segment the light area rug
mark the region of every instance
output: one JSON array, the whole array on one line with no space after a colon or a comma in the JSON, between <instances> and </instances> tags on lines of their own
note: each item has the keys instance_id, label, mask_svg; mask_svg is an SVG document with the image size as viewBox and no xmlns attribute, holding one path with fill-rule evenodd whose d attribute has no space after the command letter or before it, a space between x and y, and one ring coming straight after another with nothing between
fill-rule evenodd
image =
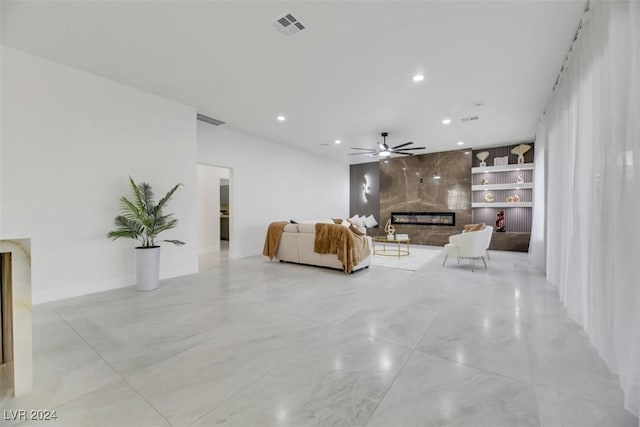
<instances>
[{"instance_id":1,"label":"light area rug","mask_svg":"<svg viewBox=\"0 0 640 427\"><path fill-rule=\"evenodd\" d=\"M378 267L389 268L414 271L433 259L439 256L444 257L442 247L432 246L410 245L410 255L406 256L402 256L399 258L392 256L372 255L371 260L371 266Z\"/></svg>"}]
</instances>

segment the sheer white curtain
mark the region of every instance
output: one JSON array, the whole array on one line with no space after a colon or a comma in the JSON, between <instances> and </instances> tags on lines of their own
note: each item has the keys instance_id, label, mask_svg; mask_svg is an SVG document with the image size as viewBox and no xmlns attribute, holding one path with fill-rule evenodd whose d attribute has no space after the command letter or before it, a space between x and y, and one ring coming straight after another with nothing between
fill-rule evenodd
<instances>
[{"instance_id":1,"label":"sheer white curtain","mask_svg":"<svg viewBox=\"0 0 640 427\"><path fill-rule=\"evenodd\" d=\"M618 374L625 397L625 407L637 415L640 409L640 37L640 1L617 1L605 2L592 0L590 10L586 15L558 85L546 108L537 132L537 141L548 150L547 166L546 229L546 270L549 281L558 287L560 296L572 317L583 326L594 346L611 369ZM540 211L534 211L533 243L544 238L544 219ZM533 245L531 262L540 263L541 251Z\"/></svg>"}]
</instances>

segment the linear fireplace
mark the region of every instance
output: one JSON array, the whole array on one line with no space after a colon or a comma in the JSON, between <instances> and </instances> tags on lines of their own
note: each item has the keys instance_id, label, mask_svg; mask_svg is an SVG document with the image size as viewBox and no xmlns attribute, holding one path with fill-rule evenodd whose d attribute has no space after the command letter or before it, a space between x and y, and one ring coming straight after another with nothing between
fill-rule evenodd
<instances>
[{"instance_id":1,"label":"linear fireplace","mask_svg":"<svg viewBox=\"0 0 640 427\"><path fill-rule=\"evenodd\" d=\"M392 212L391 219L392 224L421 225L452 226L455 226L455 212Z\"/></svg>"}]
</instances>

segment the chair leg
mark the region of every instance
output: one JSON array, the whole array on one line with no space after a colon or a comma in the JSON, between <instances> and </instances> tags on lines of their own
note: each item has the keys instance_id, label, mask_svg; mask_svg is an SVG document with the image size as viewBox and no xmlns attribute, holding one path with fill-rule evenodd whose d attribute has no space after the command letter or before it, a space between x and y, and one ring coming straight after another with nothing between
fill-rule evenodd
<instances>
[{"instance_id":1,"label":"chair leg","mask_svg":"<svg viewBox=\"0 0 640 427\"><path fill-rule=\"evenodd\" d=\"M485 251L486 253L487 260L490 260L490 256L488 250L488 249Z\"/></svg>"},{"instance_id":2,"label":"chair leg","mask_svg":"<svg viewBox=\"0 0 640 427\"><path fill-rule=\"evenodd\" d=\"M461 260L461 258L459 255L457 258L457 263L459 264Z\"/></svg>"},{"instance_id":3,"label":"chair leg","mask_svg":"<svg viewBox=\"0 0 640 427\"><path fill-rule=\"evenodd\" d=\"M483 261L485 268L486 269L487 269L487 265L484 257L481 257Z\"/></svg>"},{"instance_id":4,"label":"chair leg","mask_svg":"<svg viewBox=\"0 0 640 427\"><path fill-rule=\"evenodd\" d=\"M474 259L475 260L474 258L470 258L472 266L472 272L474 272L475 263Z\"/></svg>"},{"instance_id":5,"label":"chair leg","mask_svg":"<svg viewBox=\"0 0 640 427\"><path fill-rule=\"evenodd\" d=\"M443 266L444 268L448 257L448 254L446 254L443 262Z\"/></svg>"}]
</instances>

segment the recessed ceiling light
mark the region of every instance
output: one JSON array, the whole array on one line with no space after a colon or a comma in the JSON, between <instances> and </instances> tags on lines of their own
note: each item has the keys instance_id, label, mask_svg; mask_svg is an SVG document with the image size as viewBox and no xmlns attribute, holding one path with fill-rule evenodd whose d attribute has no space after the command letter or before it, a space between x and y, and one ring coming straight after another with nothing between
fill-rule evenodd
<instances>
[{"instance_id":1,"label":"recessed ceiling light","mask_svg":"<svg viewBox=\"0 0 640 427\"><path fill-rule=\"evenodd\" d=\"M413 81L415 82L419 82L424 80L424 75L418 74L413 76Z\"/></svg>"},{"instance_id":2,"label":"recessed ceiling light","mask_svg":"<svg viewBox=\"0 0 640 427\"><path fill-rule=\"evenodd\" d=\"M460 142L457 142L458 147L459 146L464 145L464 142L462 141L458 141Z\"/></svg>"},{"instance_id":3,"label":"recessed ceiling light","mask_svg":"<svg viewBox=\"0 0 640 427\"><path fill-rule=\"evenodd\" d=\"M447 125L451 123L451 119L447 118L445 119L443 119L442 122L443 125Z\"/></svg>"},{"instance_id":4,"label":"recessed ceiling light","mask_svg":"<svg viewBox=\"0 0 640 427\"><path fill-rule=\"evenodd\" d=\"M285 121L286 119L286 117L281 115L277 117L277 120L280 121Z\"/></svg>"},{"instance_id":5,"label":"recessed ceiling light","mask_svg":"<svg viewBox=\"0 0 640 427\"><path fill-rule=\"evenodd\" d=\"M340 144L341 142L341 140L335 140L335 142L334 140L335 144Z\"/></svg>"}]
</instances>

